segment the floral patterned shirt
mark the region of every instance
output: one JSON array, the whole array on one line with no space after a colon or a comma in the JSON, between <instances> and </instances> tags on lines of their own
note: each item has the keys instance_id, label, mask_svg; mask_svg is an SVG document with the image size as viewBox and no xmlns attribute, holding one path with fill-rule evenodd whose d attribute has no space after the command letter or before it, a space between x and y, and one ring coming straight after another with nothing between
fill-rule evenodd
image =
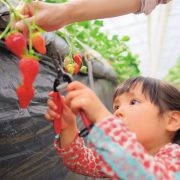
<instances>
[{"instance_id":1,"label":"floral patterned shirt","mask_svg":"<svg viewBox=\"0 0 180 180\"><path fill-rule=\"evenodd\" d=\"M161 148L158 153L154 156L148 154L144 148L137 140L135 134L131 132L123 122L119 119L113 116L112 116L96 124L93 128L88 136L88 141L90 148L86 147L82 138L77 135L73 143L69 147L62 149L57 146L57 142L55 145L57 151L64 163L69 169L83 175L94 177L108 177L112 179L131 179L152 180L156 179L161 180L169 180L180 179L180 145L170 143Z\"/></svg>"}]
</instances>

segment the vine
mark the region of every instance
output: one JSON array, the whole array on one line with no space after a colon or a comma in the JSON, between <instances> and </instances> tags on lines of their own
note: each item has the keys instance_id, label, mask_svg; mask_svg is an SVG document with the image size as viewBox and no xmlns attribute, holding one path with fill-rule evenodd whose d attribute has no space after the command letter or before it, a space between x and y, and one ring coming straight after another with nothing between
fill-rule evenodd
<instances>
[{"instance_id":1,"label":"vine","mask_svg":"<svg viewBox=\"0 0 180 180\"><path fill-rule=\"evenodd\" d=\"M72 44L78 49L81 51L84 51L84 48L78 42L78 41L82 42L98 52L112 65L116 72L118 77L118 80L121 81L140 74L139 65L139 61L138 56L133 54L130 50L128 46L128 41L131 39L127 36L122 36L124 37L120 38L116 35L109 37L108 35L101 31L101 29L103 26L103 21L99 20L95 20L97 21L88 21L76 23L74 23L65 27L66 31L69 33L73 40ZM45 0L45 2L56 3L62 3L68 1L66 0Z\"/></svg>"}]
</instances>

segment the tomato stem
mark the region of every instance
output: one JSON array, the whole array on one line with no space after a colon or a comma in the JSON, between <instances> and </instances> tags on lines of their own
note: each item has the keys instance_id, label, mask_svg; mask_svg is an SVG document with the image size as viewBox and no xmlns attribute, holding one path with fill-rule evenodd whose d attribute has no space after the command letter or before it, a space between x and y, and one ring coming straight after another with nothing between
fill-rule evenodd
<instances>
[{"instance_id":1,"label":"tomato stem","mask_svg":"<svg viewBox=\"0 0 180 180\"><path fill-rule=\"evenodd\" d=\"M0 36L0 39L4 38L4 37L7 33L9 30L11 26L11 22L9 22L5 29Z\"/></svg>"},{"instance_id":2,"label":"tomato stem","mask_svg":"<svg viewBox=\"0 0 180 180\"><path fill-rule=\"evenodd\" d=\"M7 7L11 13L13 13L15 17L18 17L22 19L28 28L29 30L29 53L31 54L35 53L34 52L32 48L32 35L33 31L35 28L35 23L34 21L32 27L31 25L22 14L15 10L15 8L6 0L1 0ZM11 25L13 20L11 15L10 17L10 21L8 25L1 35L0 38L0 39L5 36L11 27Z\"/></svg>"}]
</instances>

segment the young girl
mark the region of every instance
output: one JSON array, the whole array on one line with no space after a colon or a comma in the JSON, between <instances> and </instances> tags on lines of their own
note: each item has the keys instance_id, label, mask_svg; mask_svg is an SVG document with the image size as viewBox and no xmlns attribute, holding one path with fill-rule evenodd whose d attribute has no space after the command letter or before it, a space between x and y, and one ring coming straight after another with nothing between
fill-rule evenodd
<instances>
[{"instance_id":1,"label":"young girl","mask_svg":"<svg viewBox=\"0 0 180 180\"><path fill-rule=\"evenodd\" d=\"M178 142L180 139L180 91L174 87L153 78L141 77L136 77L126 81L117 87L113 100L114 116L109 112L94 93L84 85L78 82L71 83L67 88L68 93L65 100L66 106L65 105L62 120L66 125L62 131L60 140L55 143L57 151L67 167L75 172L89 176L96 177L109 177L112 179L151 179L168 180L180 178L180 149ZM88 140L90 148L85 147L83 139L78 136L75 119L79 109L83 110L88 117L95 124L88 136ZM52 120L59 115L55 114L56 107L52 100L48 100L49 109L46 115L47 120Z\"/></svg>"}]
</instances>

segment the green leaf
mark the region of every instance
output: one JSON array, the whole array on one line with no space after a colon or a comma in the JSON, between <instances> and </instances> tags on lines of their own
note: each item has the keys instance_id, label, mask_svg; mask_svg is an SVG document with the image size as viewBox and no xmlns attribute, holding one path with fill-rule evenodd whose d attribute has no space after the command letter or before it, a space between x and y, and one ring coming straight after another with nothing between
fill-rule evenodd
<instances>
[{"instance_id":1,"label":"green leaf","mask_svg":"<svg viewBox=\"0 0 180 180\"><path fill-rule=\"evenodd\" d=\"M31 3L33 1L31 0L24 0L25 3Z\"/></svg>"},{"instance_id":2,"label":"green leaf","mask_svg":"<svg viewBox=\"0 0 180 180\"><path fill-rule=\"evenodd\" d=\"M129 36L124 36L120 39L123 41L129 41L130 40Z\"/></svg>"},{"instance_id":3,"label":"green leaf","mask_svg":"<svg viewBox=\"0 0 180 180\"><path fill-rule=\"evenodd\" d=\"M99 26L103 26L103 21L101 20L96 20L95 19L94 24Z\"/></svg>"}]
</instances>

